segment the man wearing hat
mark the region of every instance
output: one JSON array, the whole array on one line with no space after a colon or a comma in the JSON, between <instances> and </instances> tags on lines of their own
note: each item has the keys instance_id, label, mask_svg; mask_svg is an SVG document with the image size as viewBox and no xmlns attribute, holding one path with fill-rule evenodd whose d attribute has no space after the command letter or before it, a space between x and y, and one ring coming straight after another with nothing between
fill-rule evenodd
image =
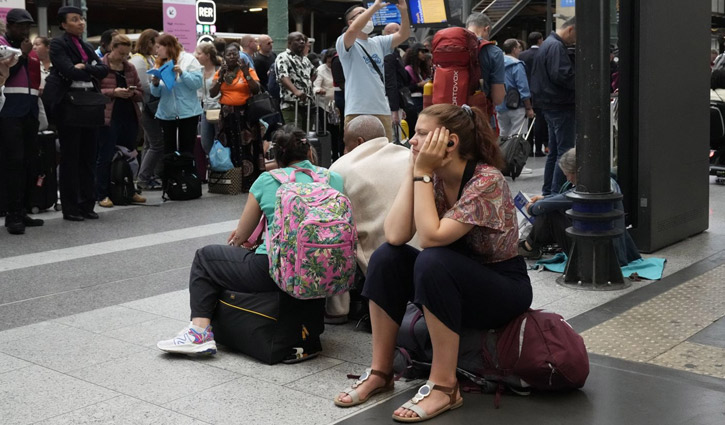
<instances>
[{"instance_id":1,"label":"man wearing hat","mask_svg":"<svg viewBox=\"0 0 725 425\"><path fill-rule=\"evenodd\" d=\"M38 115L39 113L38 98L41 76L39 59L33 50L29 37L30 25L35 21L25 9L11 9L6 16L6 33L0 37L0 44L19 49L23 52L16 63L11 69L4 87L5 103L0 113L0 182L0 188L6 195L8 211L4 221L9 234L24 234L26 226L43 226L43 220L29 218L24 211L26 192L26 185L28 178L28 161L36 154L37 148L36 144L39 125Z\"/></svg>"}]
</instances>

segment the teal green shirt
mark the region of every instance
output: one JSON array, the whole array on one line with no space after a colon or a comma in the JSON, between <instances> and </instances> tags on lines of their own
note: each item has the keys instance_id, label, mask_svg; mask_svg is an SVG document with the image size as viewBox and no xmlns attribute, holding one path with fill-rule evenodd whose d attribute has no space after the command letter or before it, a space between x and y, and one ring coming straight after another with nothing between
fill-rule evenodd
<instances>
[{"instance_id":1,"label":"teal green shirt","mask_svg":"<svg viewBox=\"0 0 725 425\"><path fill-rule=\"evenodd\" d=\"M250 192L258 202L263 213L267 220L267 227L273 218L276 200L276 193L281 184L268 172L263 172L257 179L250 188ZM343 178L338 174L334 172L330 172L330 186L344 194L343 185ZM320 168L306 160L292 165L294 165L300 168L305 168L316 171ZM297 173L296 177L296 181L307 183L312 182L311 177L303 173ZM267 254L265 241L256 249L256 254ZM282 168L288 176L292 171L293 167Z\"/></svg>"}]
</instances>

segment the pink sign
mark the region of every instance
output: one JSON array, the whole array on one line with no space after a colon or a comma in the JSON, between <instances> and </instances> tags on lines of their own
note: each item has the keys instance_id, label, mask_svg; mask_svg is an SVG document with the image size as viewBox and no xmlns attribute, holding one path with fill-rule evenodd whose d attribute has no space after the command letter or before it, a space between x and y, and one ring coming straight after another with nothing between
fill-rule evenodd
<instances>
[{"instance_id":1,"label":"pink sign","mask_svg":"<svg viewBox=\"0 0 725 425\"><path fill-rule=\"evenodd\" d=\"M174 35L184 47L187 52L193 52L196 47L196 4L195 0L163 0L163 29L164 33Z\"/></svg>"},{"instance_id":2,"label":"pink sign","mask_svg":"<svg viewBox=\"0 0 725 425\"><path fill-rule=\"evenodd\" d=\"M4 24L6 21L6 16L9 11L15 8L25 9L25 0L0 0L0 19Z\"/></svg>"}]
</instances>

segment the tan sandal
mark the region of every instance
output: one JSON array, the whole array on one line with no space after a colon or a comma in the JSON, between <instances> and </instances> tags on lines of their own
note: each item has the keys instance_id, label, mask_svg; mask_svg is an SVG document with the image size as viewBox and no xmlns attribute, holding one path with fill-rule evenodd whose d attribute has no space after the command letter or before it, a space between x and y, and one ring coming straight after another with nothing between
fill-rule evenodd
<instances>
[{"instance_id":1,"label":"tan sandal","mask_svg":"<svg viewBox=\"0 0 725 425\"><path fill-rule=\"evenodd\" d=\"M456 399L456 394L459 393L459 386L458 382L454 387L446 387L437 385L429 380L426 384L419 388L418 392L412 399L400 407L413 411L419 416L417 417L404 417L393 414L392 417L395 421L408 423L425 421L433 418L447 411L452 410L462 406L463 402L463 398ZM426 413L421 407L417 406L417 404L431 394L434 391L439 391L450 396L450 402L436 411L430 414Z\"/></svg>"},{"instance_id":2,"label":"tan sandal","mask_svg":"<svg viewBox=\"0 0 725 425\"><path fill-rule=\"evenodd\" d=\"M352 402L345 402L340 399L340 395L336 396L334 400L335 405L342 407L351 407L364 403L373 396L380 393L392 391L394 388L394 374L392 373L386 374L380 371L368 368L352 386L340 392L350 395ZM385 382L383 386L373 389L365 398L361 399L356 389L358 387L372 375L384 378Z\"/></svg>"}]
</instances>

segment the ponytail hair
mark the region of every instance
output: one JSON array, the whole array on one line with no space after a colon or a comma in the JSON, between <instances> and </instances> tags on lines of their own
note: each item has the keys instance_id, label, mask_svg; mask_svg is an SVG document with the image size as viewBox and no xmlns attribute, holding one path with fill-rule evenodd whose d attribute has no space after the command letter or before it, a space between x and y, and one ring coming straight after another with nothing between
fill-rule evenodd
<instances>
[{"instance_id":1,"label":"ponytail hair","mask_svg":"<svg viewBox=\"0 0 725 425\"><path fill-rule=\"evenodd\" d=\"M437 104L424 109L420 114L433 118L442 126L449 130L451 134L456 134L460 140L458 150L461 157L468 160L475 160L489 165L501 170L505 167L505 162L498 144L497 137L493 131L484 112L476 107L471 108L467 105L460 107L449 104Z\"/></svg>"},{"instance_id":2,"label":"ponytail hair","mask_svg":"<svg viewBox=\"0 0 725 425\"><path fill-rule=\"evenodd\" d=\"M286 167L296 162L307 160L310 149L310 145L307 140L307 136L305 132L293 125L287 124L275 132L272 138L275 158L279 167Z\"/></svg>"}]
</instances>

